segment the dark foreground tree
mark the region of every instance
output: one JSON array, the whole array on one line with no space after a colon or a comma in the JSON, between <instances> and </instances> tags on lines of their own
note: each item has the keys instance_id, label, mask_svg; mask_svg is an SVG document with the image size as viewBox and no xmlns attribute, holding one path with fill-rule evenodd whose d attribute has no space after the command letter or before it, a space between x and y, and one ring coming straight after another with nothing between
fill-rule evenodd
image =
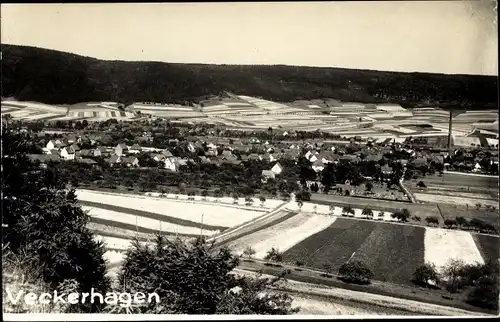
<instances>
[{"instance_id":1,"label":"dark foreground tree","mask_svg":"<svg viewBox=\"0 0 500 322\"><path fill-rule=\"evenodd\" d=\"M176 314L291 314L299 311L291 308L292 300L289 295L273 292L269 287L282 281L283 275L273 279L264 279L241 277L231 273L238 265L239 259L226 248L215 248L212 244L208 244L199 238L191 242L181 241L180 239L170 240L162 236L157 236L153 247L147 247L135 241L127 252L124 263L119 274L119 288L134 292L155 293L159 295L160 303L153 302L138 308L139 313Z\"/></svg>"},{"instance_id":2,"label":"dark foreground tree","mask_svg":"<svg viewBox=\"0 0 500 322\"><path fill-rule=\"evenodd\" d=\"M374 275L372 271L362 262L357 260L350 260L342 265L339 269L339 274L343 280L349 283L364 284L369 284Z\"/></svg>"},{"instance_id":3,"label":"dark foreground tree","mask_svg":"<svg viewBox=\"0 0 500 322\"><path fill-rule=\"evenodd\" d=\"M109 286L109 280L105 277L106 269L103 257L104 251L102 244L96 242L87 226L90 218L78 205L74 190L66 189L66 183L62 181L60 173L49 166L46 170L33 163L27 158L26 153L37 153L36 148L30 145L30 139L24 135L14 133L3 127L2 132L2 183L3 201L2 217L4 226L2 237L2 243L7 246L9 251L20 256L27 256L32 264L38 267L44 281L53 289L59 287L61 283L71 280L76 281L78 292L88 292L93 288L97 291L105 293ZM79 310L83 312L91 312L99 309L99 305L81 305Z\"/></svg>"}]
</instances>

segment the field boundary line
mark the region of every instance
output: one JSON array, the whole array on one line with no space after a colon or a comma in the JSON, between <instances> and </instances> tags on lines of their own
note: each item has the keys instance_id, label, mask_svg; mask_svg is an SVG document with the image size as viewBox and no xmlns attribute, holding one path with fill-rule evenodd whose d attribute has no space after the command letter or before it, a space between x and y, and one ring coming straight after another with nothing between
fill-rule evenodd
<instances>
[{"instance_id":1,"label":"field boundary line","mask_svg":"<svg viewBox=\"0 0 500 322\"><path fill-rule=\"evenodd\" d=\"M272 210L262 215L238 226L233 227L228 231L226 231L219 235L211 237L205 241L209 242L216 239L217 238L223 237L228 234L236 232L241 229L251 225L259 222L272 216L276 213L277 213L284 208L291 202L287 201L278 206Z\"/></svg>"}]
</instances>

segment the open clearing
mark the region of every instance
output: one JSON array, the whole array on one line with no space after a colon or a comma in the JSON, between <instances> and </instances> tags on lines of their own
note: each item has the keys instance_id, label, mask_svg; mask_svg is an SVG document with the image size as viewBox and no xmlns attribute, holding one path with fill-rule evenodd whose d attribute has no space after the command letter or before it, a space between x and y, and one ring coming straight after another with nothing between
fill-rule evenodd
<instances>
[{"instance_id":1,"label":"open clearing","mask_svg":"<svg viewBox=\"0 0 500 322\"><path fill-rule=\"evenodd\" d=\"M477 263L484 264L484 261L478 248L471 234L468 232L456 230L448 230L436 228L431 228L427 227L425 231L425 262L434 263L439 270L452 259L458 259L463 261L467 264L473 264Z\"/></svg>"},{"instance_id":2,"label":"open clearing","mask_svg":"<svg viewBox=\"0 0 500 322\"><path fill-rule=\"evenodd\" d=\"M225 227L231 227L253 219L263 214L265 211L254 211L207 204L199 204L192 202L188 202L158 199L141 196L123 195L84 190L77 190L77 196L78 200L91 202L109 205L158 214L200 223L203 215L203 222L208 225L215 225Z\"/></svg>"},{"instance_id":3,"label":"open clearing","mask_svg":"<svg viewBox=\"0 0 500 322\"><path fill-rule=\"evenodd\" d=\"M265 257L267 252L272 248L276 248L282 252L286 250L310 236L330 226L336 219L336 217L318 215L303 213L299 214L268 228L256 232L236 240L228 244L232 251L238 254L242 253L246 247L251 246L256 252L255 257L261 259Z\"/></svg>"},{"instance_id":4,"label":"open clearing","mask_svg":"<svg viewBox=\"0 0 500 322\"><path fill-rule=\"evenodd\" d=\"M284 253L285 261L291 262L302 261L305 266L323 270L327 264L333 272L337 272L341 265L345 263L350 257L364 261L373 271L375 275L374 279L396 283L409 284L414 269L423 262L424 252L423 238L424 234L424 228L411 226L338 218L330 227L308 238L290 249Z\"/></svg>"}]
</instances>

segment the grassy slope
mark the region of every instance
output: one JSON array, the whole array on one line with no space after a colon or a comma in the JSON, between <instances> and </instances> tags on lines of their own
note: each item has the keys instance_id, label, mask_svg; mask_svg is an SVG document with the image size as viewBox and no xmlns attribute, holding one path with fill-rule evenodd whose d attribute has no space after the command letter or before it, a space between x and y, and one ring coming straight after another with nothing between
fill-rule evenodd
<instances>
[{"instance_id":1,"label":"grassy slope","mask_svg":"<svg viewBox=\"0 0 500 322\"><path fill-rule=\"evenodd\" d=\"M496 106L497 81L495 77L483 76L385 72L364 70L286 66L281 65L267 66L242 66L187 64L177 64L150 62L105 61L73 54L38 48L2 44L2 66L3 96L48 103L75 103L89 101L117 101L127 104L135 101L180 102L187 100L197 100L211 94L218 94L224 90L239 94L258 96L271 100L288 102L293 100L329 97L345 101L356 101L369 103L382 102L400 103L409 106L425 102L446 107L480 109Z\"/></svg>"}]
</instances>

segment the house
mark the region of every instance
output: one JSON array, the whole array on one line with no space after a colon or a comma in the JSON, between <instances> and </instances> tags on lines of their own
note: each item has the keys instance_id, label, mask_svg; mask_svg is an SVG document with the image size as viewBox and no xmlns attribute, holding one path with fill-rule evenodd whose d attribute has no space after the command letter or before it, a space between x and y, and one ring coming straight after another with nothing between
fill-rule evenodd
<instances>
[{"instance_id":1,"label":"house","mask_svg":"<svg viewBox=\"0 0 500 322\"><path fill-rule=\"evenodd\" d=\"M94 167L97 167L98 165L99 164L95 161L91 159L85 158L81 158L83 159L79 159L78 162L81 163L90 165Z\"/></svg>"},{"instance_id":2,"label":"house","mask_svg":"<svg viewBox=\"0 0 500 322\"><path fill-rule=\"evenodd\" d=\"M168 149L164 149L166 150L163 150L161 154L166 158L172 158L173 156L173 155Z\"/></svg>"},{"instance_id":3,"label":"house","mask_svg":"<svg viewBox=\"0 0 500 322\"><path fill-rule=\"evenodd\" d=\"M315 172L319 172L324 170L325 167L323 162L322 161L317 159L317 160L313 162L312 167L312 168Z\"/></svg>"},{"instance_id":4,"label":"house","mask_svg":"<svg viewBox=\"0 0 500 322\"><path fill-rule=\"evenodd\" d=\"M69 147L74 148L72 149L76 152L80 151L80 147L76 144L73 144Z\"/></svg>"},{"instance_id":5,"label":"house","mask_svg":"<svg viewBox=\"0 0 500 322\"><path fill-rule=\"evenodd\" d=\"M499 163L499 158L495 156L491 158L490 163L490 164L494 164L498 165Z\"/></svg>"},{"instance_id":6,"label":"house","mask_svg":"<svg viewBox=\"0 0 500 322\"><path fill-rule=\"evenodd\" d=\"M420 157L416 159L413 162L413 164L417 167L422 167L427 166L427 159L424 157Z\"/></svg>"},{"instance_id":7,"label":"house","mask_svg":"<svg viewBox=\"0 0 500 322\"><path fill-rule=\"evenodd\" d=\"M318 161L318 156L316 154L312 154L308 159L309 161L313 163L317 161Z\"/></svg>"},{"instance_id":8,"label":"house","mask_svg":"<svg viewBox=\"0 0 500 322\"><path fill-rule=\"evenodd\" d=\"M162 154L156 154L155 156L154 154L153 160L155 160L157 162L162 162L167 158Z\"/></svg>"},{"instance_id":9,"label":"house","mask_svg":"<svg viewBox=\"0 0 500 322\"><path fill-rule=\"evenodd\" d=\"M141 146L136 143L137 144L132 145L129 150L129 153L136 154L140 153L142 150Z\"/></svg>"},{"instance_id":10,"label":"house","mask_svg":"<svg viewBox=\"0 0 500 322\"><path fill-rule=\"evenodd\" d=\"M262 179L261 179L263 183L265 183L270 179L275 179L275 173L273 171L267 170L262 170Z\"/></svg>"},{"instance_id":11,"label":"house","mask_svg":"<svg viewBox=\"0 0 500 322\"><path fill-rule=\"evenodd\" d=\"M60 153L58 149L51 149L48 154L53 155L57 155L59 158L60 154Z\"/></svg>"},{"instance_id":12,"label":"house","mask_svg":"<svg viewBox=\"0 0 500 322\"><path fill-rule=\"evenodd\" d=\"M248 160L252 160L257 161L255 160L260 160L260 158L258 154L254 153L248 155Z\"/></svg>"},{"instance_id":13,"label":"house","mask_svg":"<svg viewBox=\"0 0 500 322\"><path fill-rule=\"evenodd\" d=\"M271 168L270 172L271 171L276 174L274 175L279 175L282 171L283 169L279 162L278 162Z\"/></svg>"},{"instance_id":14,"label":"house","mask_svg":"<svg viewBox=\"0 0 500 322\"><path fill-rule=\"evenodd\" d=\"M76 156L81 157L79 158L84 158L92 155L90 150L84 149L83 149L79 151L76 151Z\"/></svg>"},{"instance_id":15,"label":"house","mask_svg":"<svg viewBox=\"0 0 500 322\"><path fill-rule=\"evenodd\" d=\"M389 175L393 173L393 171L391 167L386 165L385 165L381 167L381 172L384 174Z\"/></svg>"},{"instance_id":16,"label":"house","mask_svg":"<svg viewBox=\"0 0 500 322\"><path fill-rule=\"evenodd\" d=\"M191 142L189 142L187 146L188 151L190 151L192 153L196 152L196 148L194 144Z\"/></svg>"},{"instance_id":17,"label":"house","mask_svg":"<svg viewBox=\"0 0 500 322\"><path fill-rule=\"evenodd\" d=\"M476 163L474 166L474 167L473 171L476 172L477 172L481 171L481 167L479 163Z\"/></svg>"},{"instance_id":18,"label":"house","mask_svg":"<svg viewBox=\"0 0 500 322\"><path fill-rule=\"evenodd\" d=\"M139 162L138 158L134 156L129 156L131 157L124 157L121 162L127 165L125 166L132 167L130 166L135 167L139 166Z\"/></svg>"},{"instance_id":19,"label":"house","mask_svg":"<svg viewBox=\"0 0 500 322\"><path fill-rule=\"evenodd\" d=\"M118 144L115 148L115 154L119 156L125 155L128 151L128 146L124 143L120 143L122 144Z\"/></svg>"},{"instance_id":20,"label":"house","mask_svg":"<svg viewBox=\"0 0 500 322\"><path fill-rule=\"evenodd\" d=\"M62 149L60 154L63 159L68 160L74 160L75 158L75 150L70 146L71 147L66 147Z\"/></svg>"},{"instance_id":21,"label":"house","mask_svg":"<svg viewBox=\"0 0 500 322\"><path fill-rule=\"evenodd\" d=\"M91 151L91 155L95 157L100 157L102 156L102 152L101 149L97 148L92 150Z\"/></svg>"},{"instance_id":22,"label":"house","mask_svg":"<svg viewBox=\"0 0 500 322\"><path fill-rule=\"evenodd\" d=\"M221 156L224 157L228 157L232 156L232 152L229 150L224 150L223 152L222 150Z\"/></svg>"},{"instance_id":23,"label":"house","mask_svg":"<svg viewBox=\"0 0 500 322\"><path fill-rule=\"evenodd\" d=\"M164 168L175 172L176 170L177 172L177 163L176 163L174 158L164 158L163 160L164 164Z\"/></svg>"},{"instance_id":24,"label":"house","mask_svg":"<svg viewBox=\"0 0 500 322\"><path fill-rule=\"evenodd\" d=\"M111 156L108 161L112 167L114 164L118 164L121 163L122 159L120 158L122 157L116 154L115 154L111 155Z\"/></svg>"},{"instance_id":25,"label":"house","mask_svg":"<svg viewBox=\"0 0 500 322\"><path fill-rule=\"evenodd\" d=\"M47 143L46 148L48 150L52 150L56 149L56 148L58 145L55 141L51 140Z\"/></svg>"}]
</instances>

